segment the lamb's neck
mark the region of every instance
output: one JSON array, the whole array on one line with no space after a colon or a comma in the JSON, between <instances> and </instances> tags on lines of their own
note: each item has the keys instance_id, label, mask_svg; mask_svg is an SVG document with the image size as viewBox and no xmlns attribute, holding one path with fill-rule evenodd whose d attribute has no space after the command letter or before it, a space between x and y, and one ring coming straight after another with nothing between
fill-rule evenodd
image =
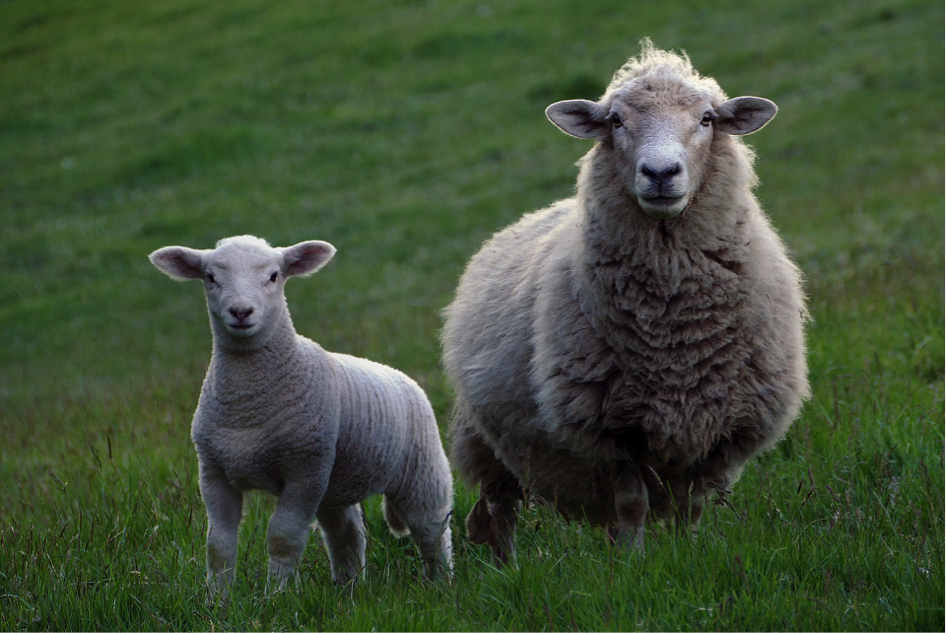
<instances>
[{"instance_id":1,"label":"lamb's neck","mask_svg":"<svg viewBox=\"0 0 946 633\"><path fill-rule=\"evenodd\" d=\"M244 393L253 393L260 389L270 389L273 384L285 379L305 364L299 362L300 340L287 314L274 328L268 339L258 347L243 349L232 345L232 340L224 344L215 335L211 362L206 383L216 391L219 397L226 398L225 392Z\"/></svg>"}]
</instances>

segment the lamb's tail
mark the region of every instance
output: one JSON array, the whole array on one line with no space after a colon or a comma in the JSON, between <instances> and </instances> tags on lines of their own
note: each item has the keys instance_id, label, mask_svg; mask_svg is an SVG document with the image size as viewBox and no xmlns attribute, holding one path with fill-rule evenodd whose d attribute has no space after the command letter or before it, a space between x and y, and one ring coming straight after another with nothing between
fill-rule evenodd
<instances>
[{"instance_id":1,"label":"lamb's tail","mask_svg":"<svg viewBox=\"0 0 946 633\"><path fill-rule=\"evenodd\" d=\"M385 495L382 502L383 512L392 534L397 537L402 537L407 535L411 532L408 527Z\"/></svg>"}]
</instances>

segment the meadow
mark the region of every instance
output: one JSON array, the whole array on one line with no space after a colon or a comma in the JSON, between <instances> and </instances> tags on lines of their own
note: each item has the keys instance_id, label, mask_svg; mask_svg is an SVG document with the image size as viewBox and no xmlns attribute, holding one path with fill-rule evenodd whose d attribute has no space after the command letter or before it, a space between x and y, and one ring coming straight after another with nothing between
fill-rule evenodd
<instances>
[{"instance_id":1,"label":"meadow","mask_svg":"<svg viewBox=\"0 0 946 633\"><path fill-rule=\"evenodd\" d=\"M944 630L944 9L929 0L797 0L633 3L624 1L490 0L207 1L6 0L0 11L0 630ZM749 141L759 153L757 194L808 279L811 399L782 444L749 466L726 504L710 507L695 540L656 528L648 532L646 558L611 547L602 531L567 523L546 507L530 505L522 515L519 566L495 569L485 548L467 544L463 521L477 493L458 484L454 525L456 570L453 582L426 583L411 545L388 534L377 498L367 503L368 581L351 592L331 586L326 554L314 534L303 558L298 588L266 595L264 532L274 501L257 493L246 509L234 598L227 611L209 603L203 583L204 517L188 428L211 347L206 311L198 284L174 284L150 266L146 254L171 243L203 248L228 235L252 233L279 245L323 238L339 248L334 261L316 277L289 282L288 296L296 328L325 347L399 367L426 388L444 432L453 400L438 359L441 316L466 261L491 233L573 191L577 161L591 146L558 132L542 114L546 104L565 98L596 98L645 35L662 47L687 51L699 71L715 77L730 95L759 95L779 103L779 117Z\"/></svg>"}]
</instances>

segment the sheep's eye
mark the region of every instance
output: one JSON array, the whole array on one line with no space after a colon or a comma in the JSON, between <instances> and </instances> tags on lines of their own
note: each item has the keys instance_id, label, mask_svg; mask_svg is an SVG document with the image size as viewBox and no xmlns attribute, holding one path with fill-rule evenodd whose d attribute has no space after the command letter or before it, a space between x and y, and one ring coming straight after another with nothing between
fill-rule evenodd
<instances>
[{"instance_id":1,"label":"sheep's eye","mask_svg":"<svg viewBox=\"0 0 946 633\"><path fill-rule=\"evenodd\" d=\"M705 112L701 120L700 124L705 127L709 127L710 125L716 118L713 113L709 112Z\"/></svg>"},{"instance_id":2,"label":"sheep's eye","mask_svg":"<svg viewBox=\"0 0 946 633\"><path fill-rule=\"evenodd\" d=\"M211 284L215 283L215 278L212 274L208 273L206 275L207 282Z\"/></svg>"},{"instance_id":3,"label":"sheep's eye","mask_svg":"<svg viewBox=\"0 0 946 633\"><path fill-rule=\"evenodd\" d=\"M269 280L270 282L275 283L278 277L278 272L273 272Z\"/></svg>"},{"instance_id":4,"label":"sheep's eye","mask_svg":"<svg viewBox=\"0 0 946 633\"><path fill-rule=\"evenodd\" d=\"M605 119L610 122L614 128L618 128L623 127L623 122L620 117L620 116L613 112Z\"/></svg>"}]
</instances>

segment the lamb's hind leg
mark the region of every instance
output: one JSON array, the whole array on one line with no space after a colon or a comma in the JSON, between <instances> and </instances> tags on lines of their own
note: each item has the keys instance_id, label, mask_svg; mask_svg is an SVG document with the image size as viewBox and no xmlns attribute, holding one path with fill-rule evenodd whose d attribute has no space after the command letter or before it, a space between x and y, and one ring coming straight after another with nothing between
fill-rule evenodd
<instances>
[{"instance_id":1,"label":"lamb's hind leg","mask_svg":"<svg viewBox=\"0 0 946 633\"><path fill-rule=\"evenodd\" d=\"M616 529L609 529L609 534L618 546L629 546L635 550L644 551L645 523L649 507L648 492L639 467L635 464L620 464L613 474L612 478L615 494L615 508L618 521Z\"/></svg>"},{"instance_id":2,"label":"lamb's hind leg","mask_svg":"<svg viewBox=\"0 0 946 633\"><path fill-rule=\"evenodd\" d=\"M360 505L356 504L339 508L319 508L316 515L330 559L333 580L338 584L345 585L363 575L366 563L365 558L366 544L365 529Z\"/></svg>"},{"instance_id":3,"label":"lamb's hind leg","mask_svg":"<svg viewBox=\"0 0 946 633\"><path fill-rule=\"evenodd\" d=\"M431 580L437 580L444 570L452 571L452 537L449 522L451 513L450 506L449 489L439 503L425 503L426 499L419 501L410 499L398 501L385 496L385 514L393 533L398 536L408 533L420 552L425 565L426 577ZM395 532L394 527L399 522L404 528Z\"/></svg>"},{"instance_id":4,"label":"lamb's hind leg","mask_svg":"<svg viewBox=\"0 0 946 633\"><path fill-rule=\"evenodd\" d=\"M518 522L518 515L522 508L523 490L515 476L497 459L493 450L472 428L454 428L452 453L453 460L466 480L474 484L480 482L480 497L466 519L468 538L473 544L490 544L495 563L502 565L515 558L515 534Z\"/></svg>"}]
</instances>

